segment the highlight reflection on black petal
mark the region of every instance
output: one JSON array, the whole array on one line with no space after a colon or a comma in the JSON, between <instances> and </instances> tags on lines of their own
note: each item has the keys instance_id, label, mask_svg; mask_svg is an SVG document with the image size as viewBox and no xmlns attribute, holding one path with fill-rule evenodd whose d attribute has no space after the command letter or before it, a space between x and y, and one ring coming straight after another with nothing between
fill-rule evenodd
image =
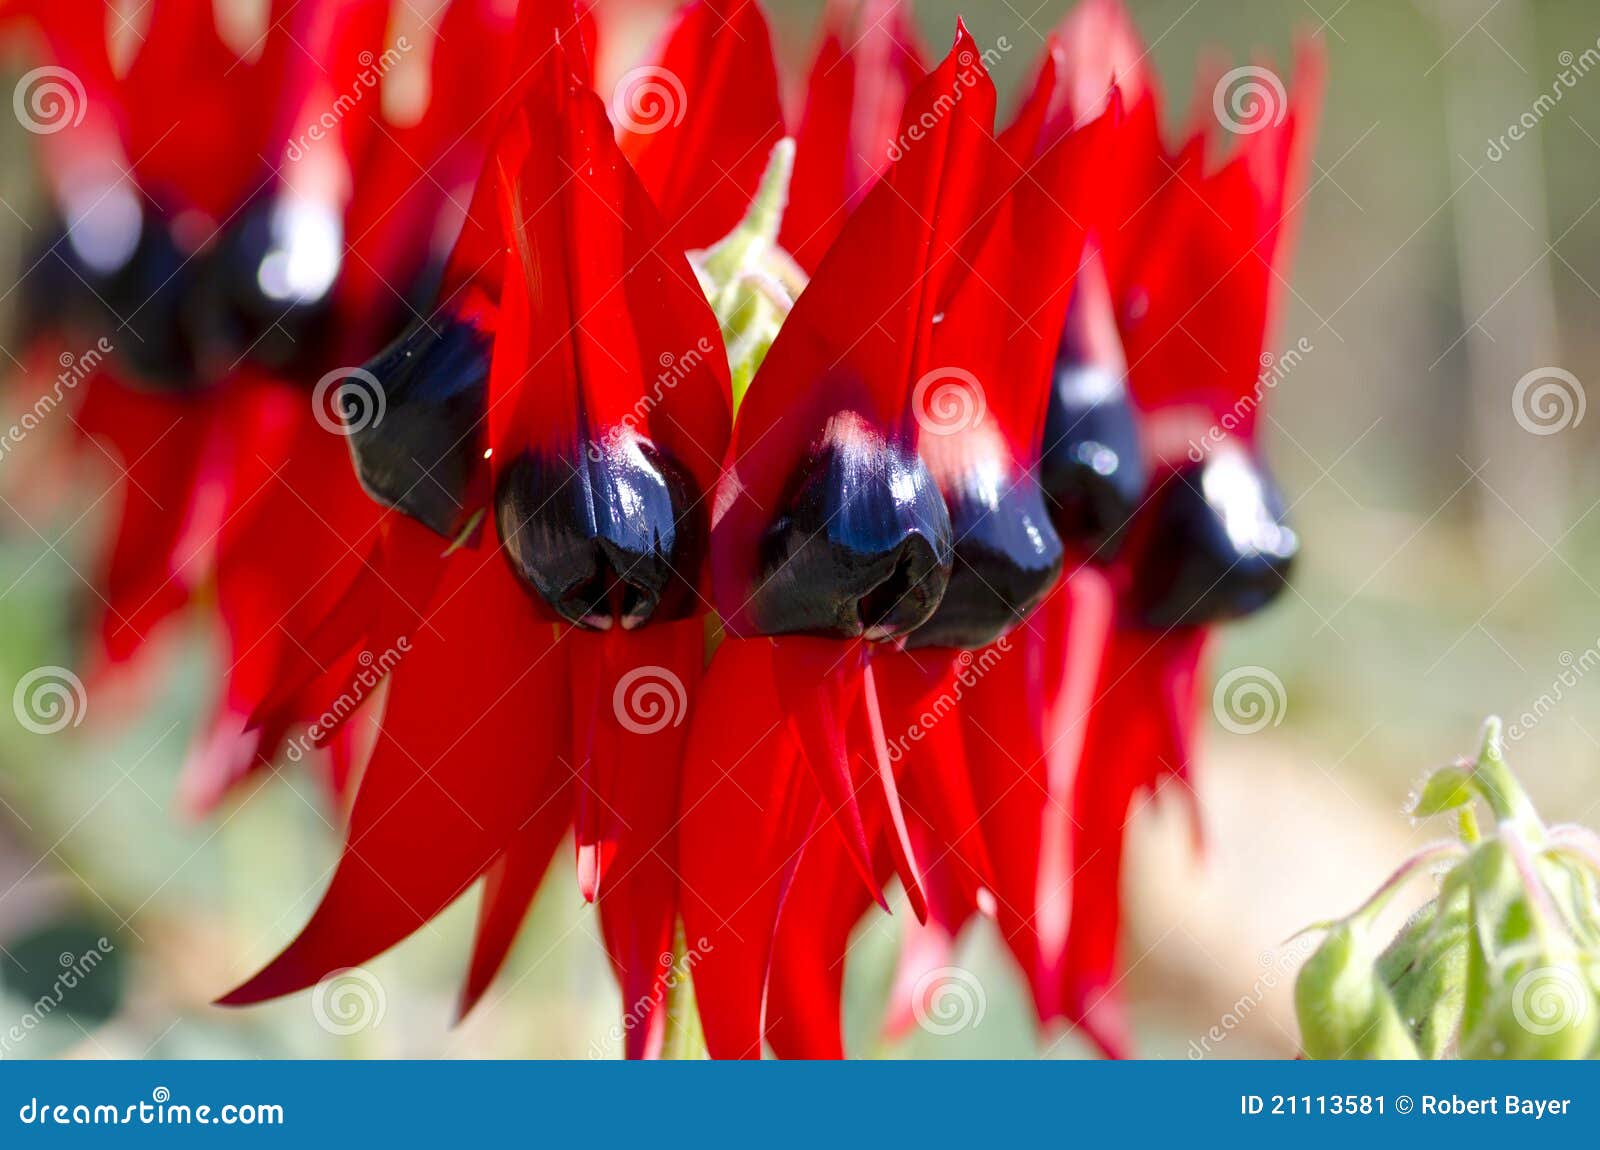
<instances>
[{"instance_id":1,"label":"highlight reflection on black petal","mask_svg":"<svg viewBox=\"0 0 1600 1150\"><path fill-rule=\"evenodd\" d=\"M709 520L706 504L685 472L647 442L625 431L589 441L568 458L526 451L501 472L494 498L498 532L514 570L562 618L589 629L606 630L617 620L627 630L653 619L671 620L691 615L697 603L691 581L703 563Z\"/></svg>"},{"instance_id":2,"label":"highlight reflection on black petal","mask_svg":"<svg viewBox=\"0 0 1600 1150\"><path fill-rule=\"evenodd\" d=\"M444 312L429 323L419 320L365 367L378 381L383 407L381 419L358 423L350 429L350 445L360 482L376 501L402 511L446 538L455 539L475 511L469 493L482 466L490 340L468 320Z\"/></svg>"},{"instance_id":3,"label":"highlight reflection on black petal","mask_svg":"<svg viewBox=\"0 0 1600 1150\"><path fill-rule=\"evenodd\" d=\"M1143 494L1149 477L1140 446L1137 416L1122 377L1110 369L1063 358L1057 365L1048 402L1039 482L1049 498L1053 523L1064 540L1095 552L1100 561L1110 558Z\"/></svg>"},{"instance_id":4,"label":"highlight reflection on black petal","mask_svg":"<svg viewBox=\"0 0 1600 1150\"><path fill-rule=\"evenodd\" d=\"M911 632L931 618L948 585L953 557L951 523L945 504L923 460L849 416L834 419L822 443L798 475L778 517L763 537L758 584L752 593L749 615L761 633L885 639Z\"/></svg>"},{"instance_id":5,"label":"highlight reflection on black petal","mask_svg":"<svg viewBox=\"0 0 1600 1150\"><path fill-rule=\"evenodd\" d=\"M1261 609L1283 591L1298 549L1298 535L1285 524L1283 498L1268 474L1252 457L1236 447L1223 447L1198 464L1188 463L1165 479L1142 514L1139 535L1144 541L1134 567L1134 603L1141 622L1153 627L1210 623L1240 617Z\"/></svg>"},{"instance_id":6,"label":"highlight reflection on black petal","mask_svg":"<svg viewBox=\"0 0 1600 1150\"><path fill-rule=\"evenodd\" d=\"M1061 574L1064 558L1062 542L1052 526L1039 487L1030 475L1018 476L994 457L979 456L963 469L959 481L945 484L945 498L953 527L955 559L947 589L931 620L906 637L906 647L980 648L1011 632L1045 596Z\"/></svg>"}]
</instances>

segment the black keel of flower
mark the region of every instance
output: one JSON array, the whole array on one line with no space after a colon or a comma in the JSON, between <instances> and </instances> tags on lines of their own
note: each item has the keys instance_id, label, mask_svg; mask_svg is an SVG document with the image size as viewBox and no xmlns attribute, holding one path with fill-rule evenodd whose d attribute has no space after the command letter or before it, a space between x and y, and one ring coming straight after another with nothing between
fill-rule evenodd
<instances>
[{"instance_id":1,"label":"black keel of flower","mask_svg":"<svg viewBox=\"0 0 1600 1150\"><path fill-rule=\"evenodd\" d=\"M953 561L953 537L949 513L926 464L914 453L858 426L841 430L837 420L823 444L805 465L780 513L762 540L759 582L751 596L750 614L761 632L883 640L907 634L928 621L946 592Z\"/></svg>"},{"instance_id":2,"label":"black keel of flower","mask_svg":"<svg viewBox=\"0 0 1600 1150\"><path fill-rule=\"evenodd\" d=\"M334 289L344 255L342 224L337 214L316 204L294 202L283 196L264 196L247 206L224 232L213 255L205 262L200 305L212 314L206 330L221 343L216 354L235 357L247 353L255 363L273 370L289 370L314 360L329 334Z\"/></svg>"},{"instance_id":3,"label":"black keel of flower","mask_svg":"<svg viewBox=\"0 0 1600 1150\"><path fill-rule=\"evenodd\" d=\"M1146 541L1135 564L1134 601L1141 623L1156 628L1217 622L1248 615L1266 606L1283 590L1299 546L1297 534L1286 525L1282 494L1260 464L1242 450L1228 445L1196 464L1188 462L1167 476L1141 514L1140 534Z\"/></svg>"},{"instance_id":4,"label":"black keel of flower","mask_svg":"<svg viewBox=\"0 0 1600 1150\"><path fill-rule=\"evenodd\" d=\"M972 481L945 493L955 539L955 560L945 595L930 620L907 637L907 648L944 647L976 649L990 644L1015 628L1050 590L1064 568L1063 544L1050 522L1041 491L1030 475L995 483Z\"/></svg>"},{"instance_id":5,"label":"black keel of flower","mask_svg":"<svg viewBox=\"0 0 1600 1150\"><path fill-rule=\"evenodd\" d=\"M1140 446L1137 417L1122 378L1109 369L1063 357L1057 365L1049 396L1039 473L1040 483L1049 499L1052 519L1062 538L1093 552L1100 561L1107 559L1121 541L1124 528L1143 497L1148 477Z\"/></svg>"},{"instance_id":6,"label":"black keel of flower","mask_svg":"<svg viewBox=\"0 0 1600 1150\"><path fill-rule=\"evenodd\" d=\"M690 580L702 565L708 532L709 510L686 473L645 440L624 432L590 440L572 457L557 457L531 449L505 465L497 481L494 502L497 528L513 570L560 618L589 630L607 630L615 623L629 630L651 621L678 619L692 614L699 604Z\"/></svg>"},{"instance_id":7,"label":"black keel of flower","mask_svg":"<svg viewBox=\"0 0 1600 1150\"><path fill-rule=\"evenodd\" d=\"M456 539L482 504L474 495L474 480L482 473L486 391L491 341L470 320L443 313L430 321L418 320L364 368L364 376L351 375L350 387L374 386L378 393L364 418L346 424L351 450L361 484L377 502L401 511L447 539Z\"/></svg>"}]
</instances>

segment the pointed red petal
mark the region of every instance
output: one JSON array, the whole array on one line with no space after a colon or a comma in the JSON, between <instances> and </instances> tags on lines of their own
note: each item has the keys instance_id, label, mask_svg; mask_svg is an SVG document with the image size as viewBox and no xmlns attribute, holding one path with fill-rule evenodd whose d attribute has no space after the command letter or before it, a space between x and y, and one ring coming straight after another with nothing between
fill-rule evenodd
<instances>
[{"instance_id":1,"label":"pointed red petal","mask_svg":"<svg viewBox=\"0 0 1600 1150\"><path fill-rule=\"evenodd\" d=\"M995 94L965 27L941 67L915 89L906 112L899 158L852 217L788 317L741 406L730 468L719 494L712 549L717 604L731 632L742 634L755 629L748 610L759 584L760 537L772 525L786 491L831 422L853 420L903 448L917 442L910 400L915 387L933 363L932 332L940 300L963 266L958 249L969 242L980 178L974 165L989 140Z\"/></svg>"},{"instance_id":2,"label":"pointed red petal","mask_svg":"<svg viewBox=\"0 0 1600 1150\"><path fill-rule=\"evenodd\" d=\"M513 243L515 273L505 287L490 384L489 438L496 477L530 451L578 464L589 445L612 435L636 435L650 442L708 493L716 481L728 436L731 405L729 380L717 322L684 256L663 246L664 225L640 182L618 150L602 103L565 68L565 48L554 53L534 78L519 116L497 150L503 227Z\"/></svg>"},{"instance_id":3,"label":"pointed red petal","mask_svg":"<svg viewBox=\"0 0 1600 1150\"><path fill-rule=\"evenodd\" d=\"M551 705L563 682L550 628L534 621L523 591L498 553L467 551L455 555L432 625L393 677L383 731L359 788L343 855L329 889L307 927L273 963L220 1001L237 1006L307 987L335 968L362 963L409 935L448 905L497 858L511 837L563 783L567 773L558 761L560 747L542 736L560 722Z\"/></svg>"},{"instance_id":4,"label":"pointed red petal","mask_svg":"<svg viewBox=\"0 0 1600 1150\"><path fill-rule=\"evenodd\" d=\"M708 1049L714 1058L760 1058L763 1033L763 1002L780 901L808 836L833 834L827 826L811 824L818 809L817 790L801 760L774 682L772 642L725 640L713 659L693 715L685 769L678 840L684 929L698 957L692 974Z\"/></svg>"},{"instance_id":5,"label":"pointed red petal","mask_svg":"<svg viewBox=\"0 0 1600 1150\"><path fill-rule=\"evenodd\" d=\"M505 851L485 875L472 956L458 1006L457 1018L464 1018L480 1002L507 958L557 847L571 821L571 786L565 783L541 803L527 823L514 834ZM555 731L548 737L557 742Z\"/></svg>"},{"instance_id":6,"label":"pointed red petal","mask_svg":"<svg viewBox=\"0 0 1600 1150\"><path fill-rule=\"evenodd\" d=\"M621 144L669 226L668 246L676 249L709 247L737 226L751 203L772 148L783 135L783 119L768 27L755 0L695 0L683 8L656 63L625 72L611 97L611 111L621 134Z\"/></svg>"},{"instance_id":7,"label":"pointed red petal","mask_svg":"<svg viewBox=\"0 0 1600 1150\"><path fill-rule=\"evenodd\" d=\"M789 206L779 241L808 271L815 271L839 234L850 212L866 195L891 159L885 143L895 138L909 91L925 75L921 52L916 42L909 0L869 0L864 4L831 2L827 22L810 71L804 113L797 132L797 150Z\"/></svg>"}]
</instances>

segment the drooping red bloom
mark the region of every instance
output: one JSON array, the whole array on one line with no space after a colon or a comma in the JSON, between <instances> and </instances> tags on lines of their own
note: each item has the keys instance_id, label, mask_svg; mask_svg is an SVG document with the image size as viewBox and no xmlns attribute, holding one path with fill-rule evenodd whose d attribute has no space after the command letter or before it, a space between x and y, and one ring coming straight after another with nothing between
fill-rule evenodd
<instances>
[{"instance_id":1,"label":"drooping red bloom","mask_svg":"<svg viewBox=\"0 0 1600 1150\"><path fill-rule=\"evenodd\" d=\"M143 68L191 55L228 60L262 85L213 95L275 109L252 146L294 160L276 173L231 153L207 172L154 138L140 180L162 209L137 208L178 261L228 271L273 248L284 204L323 211L348 241L324 301L261 319L237 301L197 342L170 299L156 358L124 364L128 387L96 381L85 414L138 450L178 508L132 506L125 522L160 543L153 563L124 533L111 583L143 633L213 574L235 656L224 701L195 761L193 800L206 803L279 746L333 745L353 771L366 717L378 720L331 886L299 937L224 1003L288 994L395 945L484 880L462 1011L486 994L566 834L624 996L629 1056L658 1053L681 918L709 1048L718 1057L841 1056L840 992L850 931L897 880L916 921L901 983L912 994L975 914L994 917L1045 1022L1066 1017L1115 1054L1127 1046L1113 991L1122 831L1135 795L1188 770L1200 647L1211 625L1260 605L1281 586L1294 541L1254 444L1254 389L1310 114L1239 120L1236 154L1209 166L1205 133L1169 153L1132 24L1110 0L1089 0L1051 43L1030 94L1003 133L981 50L963 26L943 62L924 76L905 5L832 3L792 144L786 141L767 27L754 0L695 0L682 9L653 61L597 95L589 4L551 1L453 0L421 121L391 126L369 105L317 138L296 135L381 30L378 2L301 4L292 27L341 68L311 70L274 40L248 70L221 46L209 13L167 9ZM314 415L303 384L331 365L360 363L384 411L370 420L342 397L334 435ZM126 156L164 106L143 72L124 125L96 117L97 155ZM57 56L104 43L74 0ZM94 56L82 65L114 108L125 80ZM214 222L212 242L183 238L190 209ZM225 372L214 364L241 332L258 333ZM159 425L169 417L196 431L167 448Z\"/></svg>"},{"instance_id":2,"label":"drooping red bloom","mask_svg":"<svg viewBox=\"0 0 1600 1150\"><path fill-rule=\"evenodd\" d=\"M678 900L675 837L679 769L689 701L704 665L710 499L728 442L732 400L720 330L681 245L707 241L699 200L682 199L668 216L618 147L604 102L591 90L584 38L569 2L525 6L516 35L517 111L500 129L473 200L475 214L450 262L460 267L465 249L499 253L498 265L448 279L432 324L414 329L373 364L410 439L397 445L380 427L355 439L356 460L372 495L396 509L365 576L312 642L316 671L376 636L417 635L392 680L378 745L357 793L343 858L321 906L294 944L224 1002L243 1004L297 989L390 947L484 878L477 942L461 1004L470 1010L500 967L559 840L574 831L582 894L598 904L604 938L629 1006L628 1054L659 1051ZM659 188L684 186L682 171L711 164L735 143L748 148L781 138L771 67L753 73L771 89L771 123L706 124L668 144L636 144ZM665 46L666 59L728 61L736 37L767 39L758 11L745 4L694 4ZM725 104L726 69L682 76L687 100L713 111ZM452 460L448 500L412 498L421 460ZM746 205L760 171L727 176Z\"/></svg>"},{"instance_id":3,"label":"drooping red bloom","mask_svg":"<svg viewBox=\"0 0 1600 1150\"><path fill-rule=\"evenodd\" d=\"M150 634L199 590L214 586L221 622L222 688L185 768L182 799L191 810L208 809L248 772L281 755L290 731L278 722L247 729L246 718L283 680L303 643L353 577L378 514L351 474L334 388L394 330L411 305L406 296L428 272L430 252L409 240L447 225L448 201L472 142L459 125L482 116L492 98L493 50L505 17L487 0L453 4L445 22L452 34L435 55L433 100L418 124L385 125L376 86L407 46L386 46L387 4L372 0L273 5L258 51L242 56L221 39L209 4L158 0L124 74L111 68L105 6L70 1L16 5L15 14L41 33L47 59L81 83L84 99L38 136L62 229L39 254L24 288L54 302L47 336L69 348L103 335L113 351L83 389L75 423L122 472L111 495L119 511L100 582L99 659L113 669L138 655ZM335 741L335 779L349 770L355 749ZM368 419L381 419L377 396L364 395ZM404 139L405 165L396 163L396 139Z\"/></svg>"}]
</instances>

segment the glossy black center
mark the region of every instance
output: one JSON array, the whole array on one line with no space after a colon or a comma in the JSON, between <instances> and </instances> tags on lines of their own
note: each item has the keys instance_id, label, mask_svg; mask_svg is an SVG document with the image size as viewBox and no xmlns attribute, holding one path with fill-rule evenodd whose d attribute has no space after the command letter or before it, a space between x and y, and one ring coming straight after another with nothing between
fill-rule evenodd
<instances>
[{"instance_id":1,"label":"glossy black center","mask_svg":"<svg viewBox=\"0 0 1600 1150\"><path fill-rule=\"evenodd\" d=\"M1298 535L1285 524L1282 494L1259 463L1243 451L1229 446L1172 472L1161 484L1142 513L1138 532L1141 542L1134 568L1133 603L1140 621L1154 628L1211 623L1247 615L1264 607L1283 590L1298 549Z\"/></svg>"},{"instance_id":2,"label":"glossy black center","mask_svg":"<svg viewBox=\"0 0 1600 1150\"><path fill-rule=\"evenodd\" d=\"M483 469L487 382L492 341L469 321L444 312L429 322L418 320L364 368L364 375L348 380L351 387L372 386L376 394L358 396L345 424L359 480L376 501L402 511L446 538L456 538L476 508L469 496L472 480ZM344 386L344 380L330 380L330 386Z\"/></svg>"},{"instance_id":3,"label":"glossy black center","mask_svg":"<svg viewBox=\"0 0 1600 1150\"><path fill-rule=\"evenodd\" d=\"M1091 552L1102 562L1113 554L1146 489L1148 475L1140 444L1137 416L1121 376L1112 370L1063 358L1057 365L1048 402L1039 474L1055 527L1064 541Z\"/></svg>"},{"instance_id":4,"label":"glossy black center","mask_svg":"<svg viewBox=\"0 0 1600 1150\"><path fill-rule=\"evenodd\" d=\"M340 217L326 207L277 195L253 201L231 223L206 261L203 303L212 313L207 332L218 342L218 355L247 356L267 369L283 370L314 361L328 334L334 285L341 267L344 242Z\"/></svg>"},{"instance_id":5,"label":"glossy black center","mask_svg":"<svg viewBox=\"0 0 1600 1150\"><path fill-rule=\"evenodd\" d=\"M493 499L499 534L514 570L561 618L588 629L604 630L616 623L629 630L653 618L667 620L690 616L698 603L692 583L704 560L709 520L708 509L688 474L643 439L624 432L588 442L574 457L558 457L530 451L519 456L501 472Z\"/></svg>"},{"instance_id":6,"label":"glossy black center","mask_svg":"<svg viewBox=\"0 0 1600 1150\"><path fill-rule=\"evenodd\" d=\"M1061 573L1065 556L1062 543L1050 521L1041 492L1030 475L1017 476L997 465L991 468L979 465L965 469L958 484L946 484L944 494L953 527L955 560L947 590L932 618L906 638L906 647L949 647L975 649L996 641L1017 626L1046 595Z\"/></svg>"},{"instance_id":7,"label":"glossy black center","mask_svg":"<svg viewBox=\"0 0 1600 1150\"><path fill-rule=\"evenodd\" d=\"M947 508L924 462L915 454L850 420L834 420L820 445L801 470L782 505L783 509L762 539L757 586L749 604L749 614L761 633L885 639L912 632L932 617L949 583L953 557L953 536Z\"/></svg>"},{"instance_id":8,"label":"glossy black center","mask_svg":"<svg viewBox=\"0 0 1600 1150\"><path fill-rule=\"evenodd\" d=\"M114 346L114 357L131 381L164 391L189 391L201 385L201 335L204 319L195 306L194 286L200 269L194 258L176 242L165 217L120 184L68 215L67 224L52 237L40 269L50 269L38 285L39 297L31 304L33 327L65 323L82 328L86 338L104 337Z\"/></svg>"}]
</instances>

